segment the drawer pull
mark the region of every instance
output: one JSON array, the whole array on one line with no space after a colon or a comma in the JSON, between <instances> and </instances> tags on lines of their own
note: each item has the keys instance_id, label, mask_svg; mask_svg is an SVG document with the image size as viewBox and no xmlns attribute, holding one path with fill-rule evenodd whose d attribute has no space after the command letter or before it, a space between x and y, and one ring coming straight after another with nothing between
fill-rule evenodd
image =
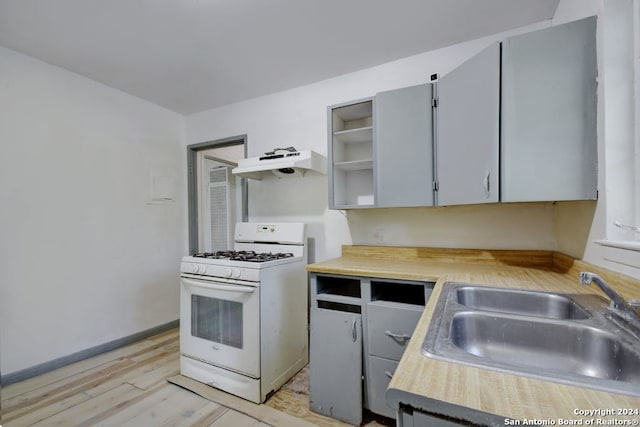
<instances>
[{"instance_id":1,"label":"drawer pull","mask_svg":"<svg viewBox=\"0 0 640 427\"><path fill-rule=\"evenodd\" d=\"M384 333L388 336L397 341L405 341L410 339L411 337L411 335L405 334L397 334L393 333L390 331L385 331Z\"/></svg>"},{"instance_id":2,"label":"drawer pull","mask_svg":"<svg viewBox=\"0 0 640 427\"><path fill-rule=\"evenodd\" d=\"M390 379L392 379L393 378L393 374L391 372L387 371L385 371L385 375Z\"/></svg>"}]
</instances>

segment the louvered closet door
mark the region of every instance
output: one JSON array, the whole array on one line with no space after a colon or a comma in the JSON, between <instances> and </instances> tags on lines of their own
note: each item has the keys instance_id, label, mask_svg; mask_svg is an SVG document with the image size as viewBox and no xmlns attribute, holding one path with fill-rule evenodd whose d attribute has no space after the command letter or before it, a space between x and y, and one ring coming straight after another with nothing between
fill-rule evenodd
<instances>
[{"instance_id":1,"label":"louvered closet door","mask_svg":"<svg viewBox=\"0 0 640 427\"><path fill-rule=\"evenodd\" d=\"M234 225L229 222L233 220L230 215L232 205L230 202L230 194L231 190L228 179L228 171L226 167L219 167L210 170L209 199L209 204L210 238L211 239L212 251L222 250L226 250L230 248L230 231Z\"/></svg>"}]
</instances>

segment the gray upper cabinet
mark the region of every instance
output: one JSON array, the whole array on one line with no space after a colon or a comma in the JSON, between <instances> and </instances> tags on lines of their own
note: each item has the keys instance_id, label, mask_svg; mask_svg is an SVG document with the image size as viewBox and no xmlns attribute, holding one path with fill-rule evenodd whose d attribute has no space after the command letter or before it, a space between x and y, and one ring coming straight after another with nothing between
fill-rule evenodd
<instances>
[{"instance_id":1,"label":"gray upper cabinet","mask_svg":"<svg viewBox=\"0 0 640 427\"><path fill-rule=\"evenodd\" d=\"M597 198L596 81L597 75L596 52L596 17L581 20L509 38L503 42L502 60L501 151L501 200L506 202L593 199Z\"/></svg>"},{"instance_id":2,"label":"gray upper cabinet","mask_svg":"<svg viewBox=\"0 0 640 427\"><path fill-rule=\"evenodd\" d=\"M433 185L432 113L431 109L432 83L377 93L375 97L329 107L329 157L330 163L329 180L330 185L329 206L334 209L344 209L374 207L392 207L433 206Z\"/></svg>"},{"instance_id":3,"label":"gray upper cabinet","mask_svg":"<svg viewBox=\"0 0 640 427\"><path fill-rule=\"evenodd\" d=\"M341 209L364 207L403 207L508 202L587 200L597 198L597 99L596 18L592 17L516 36L490 46L435 82L378 93L375 97L329 108L330 207Z\"/></svg>"},{"instance_id":4,"label":"gray upper cabinet","mask_svg":"<svg viewBox=\"0 0 640 427\"><path fill-rule=\"evenodd\" d=\"M436 197L437 205L453 205L498 202L499 198L500 66L500 44L496 42L435 82L437 105L435 112L437 128L435 143L437 187Z\"/></svg>"},{"instance_id":5,"label":"gray upper cabinet","mask_svg":"<svg viewBox=\"0 0 640 427\"><path fill-rule=\"evenodd\" d=\"M377 192L376 203L377 207L433 206L433 189L432 114L431 110L432 84L428 83L384 92L376 94L375 130L376 138L375 179Z\"/></svg>"}]
</instances>

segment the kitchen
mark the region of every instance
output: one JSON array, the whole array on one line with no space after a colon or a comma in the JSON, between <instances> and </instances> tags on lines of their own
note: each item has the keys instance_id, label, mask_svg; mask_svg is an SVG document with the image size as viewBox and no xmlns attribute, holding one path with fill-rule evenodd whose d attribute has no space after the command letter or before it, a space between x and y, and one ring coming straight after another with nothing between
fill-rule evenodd
<instances>
[{"instance_id":1,"label":"kitchen","mask_svg":"<svg viewBox=\"0 0 640 427\"><path fill-rule=\"evenodd\" d=\"M2 224L2 296L0 300L2 376L162 325L172 324L178 317L177 267L187 248L186 145L247 133L249 155L258 155L277 146L292 146L327 153L326 108L330 105L366 97L380 91L423 83L430 73L445 74L485 46L506 36L500 33L413 56L299 87L202 112L182 115L132 97L82 77L3 48L2 53L3 106L2 125ZM340 256L342 244L554 250L639 278L638 271L625 252L623 263L610 261L620 251L593 243L606 236L610 227L604 217L619 195L603 188L612 159L609 151L600 150L600 198L598 202L527 203L452 207L355 210L344 212L327 209L327 175L309 174L297 180L269 179L249 183L249 213L251 221L306 222L308 235L314 239L313 263ZM605 20L603 3L561 1L551 23L569 21L596 14ZM621 114L599 115L599 149L620 138L615 129L629 129ZM148 197L150 176L166 177L173 184L165 202L155 202ZM600 98L599 114L616 110L610 95ZM549 26L547 19L512 32L523 32ZM599 94L606 90L608 77L605 73ZM634 139L631 131L622 135Z\"/></svg>"}]
</instances>

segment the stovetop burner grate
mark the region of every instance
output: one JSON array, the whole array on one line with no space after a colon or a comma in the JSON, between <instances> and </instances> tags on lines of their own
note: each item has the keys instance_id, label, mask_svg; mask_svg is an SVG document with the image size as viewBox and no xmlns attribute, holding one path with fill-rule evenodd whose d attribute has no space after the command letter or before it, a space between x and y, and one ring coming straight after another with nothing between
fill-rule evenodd
<instances>
[{"instance_id":1,"label":"stovetop burner grate","mask_svg":"<svg viewBox=\"0 0 640 427\"><path fill-rule=\"evenodd\" d=\"M293 257L293 253L258 253L254 251L217 251L215 252L206 252L194 254L192 257L210 259L226 259L234 261L259 262L264 262Z\"/></svg>"}]
</instances>

